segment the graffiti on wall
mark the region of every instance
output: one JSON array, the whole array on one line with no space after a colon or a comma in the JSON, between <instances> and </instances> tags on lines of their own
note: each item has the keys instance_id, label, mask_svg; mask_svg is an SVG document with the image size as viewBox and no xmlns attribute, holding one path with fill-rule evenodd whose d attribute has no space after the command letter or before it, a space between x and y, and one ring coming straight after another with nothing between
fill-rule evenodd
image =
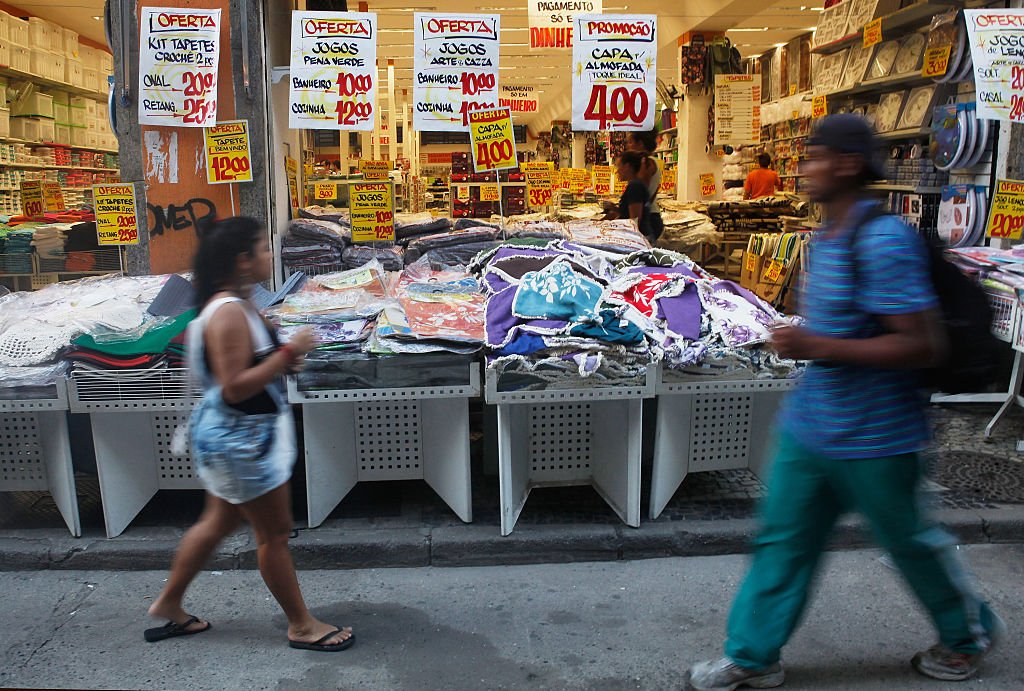
<instances>
[{"instance_id":1,"label":"graffiti on wall","mask_svg":"<svg viewBox=\"0 0 1024 691\"><path fill-rule=\"evenodd\" d=\"M148 228L151 237L162 235L167 231L185 231L191 229L194 234L202 223L215 219L217 215L216 205L211 200L203 198L193 198L181 205L170 204L165 207L147 203L148 211Z\"/></svg>"}]
</instances>

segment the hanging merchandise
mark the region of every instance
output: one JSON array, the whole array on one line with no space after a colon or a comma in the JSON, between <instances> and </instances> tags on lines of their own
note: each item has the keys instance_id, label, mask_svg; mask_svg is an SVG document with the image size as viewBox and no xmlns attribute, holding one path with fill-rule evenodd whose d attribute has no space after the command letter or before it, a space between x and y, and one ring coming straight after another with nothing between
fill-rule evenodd
<instances>
[{"instance_id":1,"label":"hanging merchandise","mask_svg":"<svg viewBox=\"0 0 1024 691\"><path fill-rule=\"evenodd\" d=\"M218 73L221 25L221 10L204 10L188 8L141 7L140 24L139 77L139 124L175 127L205 127L217 124Z\"/></svg>"},{"instance_id":2,"label":"hanging merchandise","mask_svg":"<svg viewBox=\"0 0 1024 691\"><path fill-rule=\"evenodd\" d=\"M948 185L943 187L938 218L938 232L940 240L950 247L962 247L974 245L973 239L976 222L975 215L978 209L978 199L973 185Z\"/></svg>"},{"instance_id":3,"label":"hanging merchandise","mask_svg":"<svg viewBox=\"0 0 1024 691\"><path fill-rule=\"evenodd\" d=\"M991 128L987 121L979 120L975 115L976 103L952 104L936 107L933 112L931 141L930 150L936 168L944 171L970 167L977 164L986 151Z\"/></svg>"},{"instance_id":4,"label":"hanging merchandise","mask_svg":"<svg viewBox=\"0 0 1024 691\"><path fill-rule=\"evenodd\" d=\"M289 97L289 127L293 129L321 129L373 131L376 119L377 85L377 18L376 14L292 11L292 26Z\"/></svg>"},{"instance_id":5,"label":"hanging merchandise","mask_svg":"<svg viewBox=\"0 0 1024 691\"><path fill-rule=\"evenodd\" d=\"M414 20L414 71L417 77L413 90L414 129L418 131L450 131L465 132L468 126L468 111L496 108L499 101L498 80L500 37L500 16L479 14L460 15L416 13Z\"/></svg>"},{"instance_id":6,"label":"hanging merchandise","mask_svg":"<svg viewBox=\"0 0 1024 691\"><path fill-rule=\"evenodd\" d=\"M575 18L573 57L572 124L575 131L650 130L654 125L654 111L657 74L657 17L653 15L590 15Z\"/></svg>"},{"instance_id":7,"label":"hanging merchandise","mask_svg":"<svg viewBox=\"0 0 1024 691\"><path fill-rule=\"evenodd\" d=\"M966 39L965 32L957 21L957 12L954 11L938 15L932 19L928 34L922 74L933 77L936 82L942 83L952 81L959 67L964 52Z\"/></svg>"},{"instance_id":8,"label":"hanging merchandise","mask_svg":"<svg viewBox=\"0 0 1024 691\"><path fill-rule=\"evenodd\" d=\"M704 86L706 81L705 76L705 71L707 59L707 48L703 34L696 34L691 38L690 45L680 47L681 63L681 84L688 86Z\"/></svg>"}]
</instances>

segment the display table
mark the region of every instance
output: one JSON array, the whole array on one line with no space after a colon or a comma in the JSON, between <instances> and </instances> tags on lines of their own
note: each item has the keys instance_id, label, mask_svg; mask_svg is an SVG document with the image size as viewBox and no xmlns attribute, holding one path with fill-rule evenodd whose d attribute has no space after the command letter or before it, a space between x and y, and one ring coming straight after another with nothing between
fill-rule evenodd
<instances>
[{"instance_id":1,"label":"display table","mask_svg":"<svg viewBox=\"0 0 1024 691\"><path fill-rule=\"evenodd\" d=\"M486 402L497 406L499 474L502 536L511 534L533 487L591 485L628 526L640 527L640 510L642 399L654 396L655 371L651 367L645 378L619 385L588 386L582 380L576 384L552 385L540 390L509 390L495 371L488 369L485 381Z\"/></svg>"},{"instance_id":2,"label":"display table","mask_svg":"<svg viewBox=\"0 0 1024 691\"><path fill-rule=\"evenodd\" d=\"M304 378L323 375L312 373L288 380L288 401L302 407L303 437L309 527L319 526L358 482L424 479L463 521L472 522L470 454L469 399L480 394L479 364L467 358L436 360L437 367L430 367L431 356L401 355L386 359L361 358L349 366L354 370L358 365L371 371L350 378L353 388L309 388ZM434 383L416 385L417 369ZM456 368L457 376L446 375L444 371ZM391 384L382 386L366 386L370 383ZM412 385L397 385L404 380Z\"/></svg>"},{"instance_id":3,"label":"display table","mask_svg":"<svg viewBox=\"0 0 1024 691\"><path fill-rule=\"evenodd\" d=\"M749 469L763 482L767 477L767 446L776 412L785 393L795 387L796 379L698 380L659 367L655 387L658 400L650 504L650 519L658 518L689 472Z\"/></svg>"},{"instance_id":4,"label":"display table","mask_svg":"<svg viewBox=\"0 0 1024 691\"><path fill-rule=\"evenodd\" d=\"M184 369L75 372L68 381L71 412L90 414L106 533L111 538L120 535L157 492L166 489L202 489L193 473L191 456L177 456L172 451L172 437L177 426L186 422L193 406L198 398Z\"/></svg>"},{"instance_id":5,"label":"display table","mask_svg":"<svg viewBox=\"0 0 1024 691\"><path fill-rule=\"evenodd\" d=\"M12 389L0 388L0 428L4 429L0 441L0 491L46 491L50 493L71 534L78 538L82 534L68 433L67 414L69 403L65 379L59 379L53 385L42 387L37 397L28 397L22 392Z\"/></svg>"}]
</instances>

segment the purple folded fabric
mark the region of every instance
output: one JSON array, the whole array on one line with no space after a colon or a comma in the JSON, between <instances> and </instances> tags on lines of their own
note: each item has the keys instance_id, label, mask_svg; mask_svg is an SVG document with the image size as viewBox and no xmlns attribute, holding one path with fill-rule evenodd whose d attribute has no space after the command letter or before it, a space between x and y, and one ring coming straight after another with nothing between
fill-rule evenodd
<instances>
[{"instance_id":1,"label":"purple folded fabric","mask_svg":"<svg viewBox=\"0 0 1024 691\"><path fill-rule=\"evenodd\" d=\"M528 320L520 319L513 315L512 308L517 290L516 285L510 287L490 297L485 308L485 321L487 345L495 348L499 348L513 340L520 331L537 335L550 335L564 332L570 324L565 321L540 319Z\"/></svg>"},{"instance_id":2,"label":"purple folded fabric","mask_svg":"<svg viewBox=\"0 0 1024 691\"><path fill-rule=\"evenodd\" d=\"M658 299L659 311L659 317L665 319L669 330L689 340L698 340L700 335L702 307L696 284L687 284L685 291L680 295L673 297L662 297Z\"/></svg>"},{"instance_id":3,"label":"purple folded fabric","mask_svg":"<svg viewBox=\"0 0 1024 691\"><path fill-rule=\"evenodd\" d=\"M674 275L681 275L695 280L701 278L686 266L680 264L672 267L652 267L646 266L634 267L628 270L629 273L639 273L647 275L655 274Z\"/></svg>"}]
</instances>

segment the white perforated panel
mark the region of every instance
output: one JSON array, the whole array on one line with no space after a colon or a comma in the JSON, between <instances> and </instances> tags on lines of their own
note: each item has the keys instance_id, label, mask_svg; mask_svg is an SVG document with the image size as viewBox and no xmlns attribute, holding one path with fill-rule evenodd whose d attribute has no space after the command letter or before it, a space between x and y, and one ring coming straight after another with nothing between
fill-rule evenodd
<instances>
[{"instance_id":1,"label":"white perforated panel","mask_svg":"<svg viewBox=\"0 0 1024 691\"><path fill-rule=\"evenodd\" d=\"M38 417L32 413L0 415L0 491L46 490L48 486L39 435Z\"/></svg>"},{"instance_id":2,"label":"white perforated panel","mask_svg":"<svg viewBox=\"0 0 1024 691\"><path fill-rule=\"evenodd\" d=\"M189 412L152 413L152 429L158 476L158 485L160 489L194 489L201 486L193 473L193 463L190 455L180 456L173 455L171 448L174 432L178 425L188 423Z\"/></svg>"},{"instance_id":3,"label":"white perforated panel","mask_svg":"<svg viewBox=\"0 0 1024 691\"><path fill-rule=\"evenodd\" d=\"M700 395L695 397L691 422L690 457L690 472L736 467L745 467L749 451L753 397L750 393Z\"/></svg>"},{"instance_id":4,"label":"white perforated panel","mask_svg":"<svg viewBox=\"0 0 1024 691\"><path fill-rule=\"evenodd\" d=\"M541 482L550 481L554 482L586 479L591 476L591 403L574 403L570 404L539 404L530 406L530 442L531 480Z\"/></svg>"},{"instance_id":5,"label":"white perforated panel","mask_svg":"<svg viewBox=\"0 0 1024 691\"><path fill-rule=\"evenodd\" d=\"M355 426L359 481L417 479L423 479L420 431L420 404L416 401L402 401L398 402L357 404L355 408Z\"/></svg>"}]
</instances>

